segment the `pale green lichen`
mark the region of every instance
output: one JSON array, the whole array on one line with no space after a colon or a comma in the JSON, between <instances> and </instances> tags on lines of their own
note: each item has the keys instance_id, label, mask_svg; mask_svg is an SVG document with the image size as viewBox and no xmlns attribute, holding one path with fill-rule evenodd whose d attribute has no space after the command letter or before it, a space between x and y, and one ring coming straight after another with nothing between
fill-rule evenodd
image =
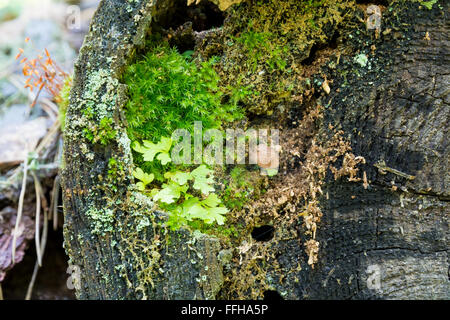
<instances>
[{"instance_id":1,"label":"pale green lichen","mask_svg":"<svg viewBox=\"0 0 450 320\"><path fill-rule=\"evenodd\" d=\"M114 111L116 107L118 80L112 77L110 73L106 69L101 69L92 73L87 81L86 88L82 97L74 106L82 113L75 119L71 119L65 132L66 136L74 139L83 137L94 143L98 142L105 145L115 138L117 132L113 118ZM86 156L90 153L86 150Z\"/></svg>"},{"instance_id":2,"label":"pale green lichen","mask_svg":"<svg viewBox=\"0 0 450 320\"><path fill-rule=\"evenodd\" d=\"M109 232L113 231L114 221L114 210L108 208L102 209L90 208L86 213L90 220L91 224L91 229L92 234L100 235L104 235Z\"/></svg>"},{"instance_id":3,"label":"pale green lichen","mask_svg":"<svg viewBox=\"0 0 450 320\"><path fill-rule=\"evenodd\" d=\"M368 56L362 53L355 56L354 61L359 64L362 68L366 67L366 66L368 62Z\"/></svg>"}]
</instances>

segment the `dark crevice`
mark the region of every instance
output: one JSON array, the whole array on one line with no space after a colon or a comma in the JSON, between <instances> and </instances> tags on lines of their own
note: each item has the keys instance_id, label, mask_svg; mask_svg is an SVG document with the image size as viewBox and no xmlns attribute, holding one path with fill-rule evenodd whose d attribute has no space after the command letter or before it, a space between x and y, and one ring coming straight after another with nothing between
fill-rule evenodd
<instances>
[{"instance_id":1,"label":"dark crevice","mask_svg":"<svg viewBox=\"0 0 450 320\"><path fill-rule=\"evenodd\" d=\"M388 6L389 4L387 0L356 0L357 5L358 4L369 5L377 5Z\"/></svg>"},{"instance_id":2,"label":"dark crevice","mask_svg":"<svg viewBox=\"0 0 450 320\"><path fill-rule=\"evenodd\" d=\"M67 279L71 275L67 274L68 266L68 258L63 247L63 239L62 228L55 231L49 227L46 249L43 256L42 267L39 268L31 299L48 300L62 300L75 299L75 292L67 287ZM36 253L34 241L26 251L23 260L8 272L2 284L4 297L7 300L24 300L36 260Z\"/></svg>"},{"instance_id":3,"label":"dark crevice","mask_svg":"<svg viewBox=\"0 0 450 320\"><path fill-rule=\"evenodd\" d=\"M194 50L196 42L195 35L194 30L193 32L192 22L187 22L179 27L172 33L170 33L171 36L169 40L169 45L172 47L176 47L181 54L189 50Z\"/></svg>"},{"instance_id":4,"label":"dark crevice","mask_svg":"<svg viewBox=\"0 0 450 320\"><path fill-rule=\"evenodd\" d=\"M319 51L328 48L332 49L336 49L338 45L338 40L340 35L338 31L335 31L333 35L329 41L323 44L315 44L311 47L309 55L307 58L301 61L301 64L305 66L308 65L312 65L316 59Z\"/></svg>"},{"instance_id":5,"label":"dark crevice","mask_svg":"<svg viewBox=\"0 0 450 320\"><path fill-rule=\"evenodd\" d=\"M12 201L8 198L4 196L1 193L0 196L0 210L1 210L8 206L12 205ZM0 222L1 220L1 215L0 217Z\"/></svg>"},{"instance_id":6,"label":"dark crevice","mask_svg":"<svg viewBox=\"0 0 450 320\"><path fill-rule=\"evenodd\" d=\"M340 33L337 31L336 30L334 34L333 35L333 36L328 44L328 47L332 49L336 49L338 46L338 40L340 36Z\"/></svg>"},{"instance_id":7,"label":"dark crevice","mask_svg":"<svg viewBox=\"0 0 450 320\"><path fill-rule=\"evenodd\" d=\"M272 239L274 235L274 227L270 225L262 225L264 226L256 227L254 228L251 234L253 239L257 241L268 241Z\"/></svg>"},{"instance_id":8,"label":"dark crevice","mask_svg":"<svg viewBox=\"0 0 450 320\"><path fill-rule=\"evenodd\" d=\"M216 5L207 1L202 1L200 4L196 5L187 6L187 0L172 0L167 2L162 2L161 7L156 7L156 15L153 28L156 25L165 30L175 30L180 26L187 22L191 22L194 31L199 31L208 30L213 28L223 26L224 15Z\"/></svg>"},{"instance_id":9,"label":"dark crevice","mask_svg":"<svg viewBox=\"0 0 450 320\"><path fill-rule=\"evenodd\" d=\"M188 51L194 51L197 39L200 33L208 31L222 26L225 18L224 13L214 4L204 0L200 4L187 6L187 0L168 0L155 8L154 17L149 32L148 36L157 42L164 40L168 41L169 45L176 48L181 53Z\"/></svg>"},{"instance_id":10,"label":"dark crevice","mask_svg":"<svg viewBox=\"0 0 450 320\"><path fill-rule=\"evenodd\" d=\"M274 290L268 290L263 293L264 296L263 300L270 301L279 301L284 300L278 292Z\"/></svg>"},{"instance_id":11,"label":"dark crevice","mask_svg":"<svg viewBox=\"0 0 450 320\"><path fill-rule=\"evenodd\" d=\"M308 58L307 58L302 61L301 62L302 65L311 65L314 61L316 57L316 54L318 49L318 45L315 44L311 47L310 52Z\"/></svg>"}]
</instances>

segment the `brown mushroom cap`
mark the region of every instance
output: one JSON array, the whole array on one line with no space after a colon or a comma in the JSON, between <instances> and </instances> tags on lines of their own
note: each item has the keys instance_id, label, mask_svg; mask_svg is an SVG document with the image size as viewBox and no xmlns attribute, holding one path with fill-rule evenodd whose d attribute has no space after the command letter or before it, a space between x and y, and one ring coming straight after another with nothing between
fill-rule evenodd
<instances>
[{"instance_id":1,"label":"brown mushroom cap","mask_svg":"<svg viewBox=\"0 0 450 320\"><path fill-rule=\"evenodd\" d=\"M279 157L277 149L271 146L272 147L270 147L265 144L259 144L257 147L257 163L261 168L268 169L275 169L279 167Z\"/></svg>"}]
</instances>

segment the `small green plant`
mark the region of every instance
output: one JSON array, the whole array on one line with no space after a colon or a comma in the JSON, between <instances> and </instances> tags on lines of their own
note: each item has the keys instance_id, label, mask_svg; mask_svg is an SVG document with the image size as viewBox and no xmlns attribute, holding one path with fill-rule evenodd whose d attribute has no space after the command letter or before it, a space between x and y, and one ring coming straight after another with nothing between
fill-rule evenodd
<instances>
[{"instance_id":1,"label":"small green plant","mask_svg":"<svg viewBox=\"0 0 450 320\"><path fill-rule=\"evenodd\" d=\"M133 142L135 168L133 175L137 179L136 188L151 198L163 210L169 213L168 225L174 229L185 224L195 228L200 225L224 224L225 215L228 211L215 191L213 170L202 164L193 169L186 165L175 165L171 158L170 151L174 143L170 137L176 129L186 129L192 133L194 121L201 121L203 130L220 128L223 123L242 118L243 112L238 105L239 101L249 93L249 88L219 87L220 80L214 68L216 62L214 58L204 62L192 60L192 52L180 53L164 44L153 48L141 60L129 67L124 76L124 82L128 85L130 98L126 107L127 127L128 136ZM88 139L99 135L94 132Z\"/></svg>"},{"instance_id":2,"label":"small green plant","mask_svg":"<svg viewBox=\"0 0 450 320\"><path fill-rule=\"evenodd\" d=\"M159 162L161 166L158 175L163 177L162 182L155 180L155 174L145 172L139 167L134 170L133 174L136 179L139 180L136 184L137 189L147 195L157 203L160 208L170 213L168 224L171 228L176 228L182 225L187 225L191 222L198 220L202 221L207 224L216 223L220 225L224 224L225 219L225 215L229 210L225 207L220 205L221 201L215 192L213 171L203 164L191 171L187 170L183 171L175 169L171 165L172 160L169 153L172 146L172 139L163 136L157 144L144 140L142 145L134 142L133 149L142 155L145 162Z\"/></svg>"},{"instance_id":3,"label":"small green plant","mask_svg":"<svg viewBox=\"0 0 450 320\"><path fill-rule=\"evenodd\" d=\"M69 103L69 96L72 84L72 76L69 76L65 78L63 86L59 92L58 97L58 99L56 99L59 109L59 118L61 127L61 131L64 131L65 122L66 114Z\"/></svg>"},{"instance_id":4,"label":"small green plant","mask_svg":"<svg viewBox=\"0 0 450 320\"><path fill-rule=\"evenodd\" d=\"M114 158L110 158L108 162L108 172L107 176L108 180L113 181L117 179L119 177L124 175L124 168L122 163L116 159Z\"/></svg>"},{"instance_id":5,"label":"small green plant","mask_svg":"<svg viewBox=\"0 0 450 320\"><path fill-rule=\"evenodd\" d=\"M233 39L243 46L248 55L249 63L255 72L258 65L264 63L270 73L278 69L283 71L286 67L287 63L284 54L288 51L288 47L282 47L275 44L272 40L273 35L268 32L256 32L251 30L244 32L238 37Z\"/></svg>"},{"instance_id":6,"label":"small green plant","mask_svg":"<svg viewBox=\"0 0 450 320\"><path fill-rule=\"evenodd\" d=\"M146 173L140 168L136 168L133 172L133 176L140 181L136 183L136 185L139 191L145 191L146 188L148 184L150 184L154 179L154 174L150 174Z\"/></svg>"},{"instance_id":7,"label":"small green plant","mask_svg":"<svg viewBox=\"0 0 450 320\"><path fill-rule=\"evenodd\" d=\"M437 3L438 0L432 0L428 1L421 1L420 4L421 4L427 8L428 10L432 10L434 4Z\"/></svg>"},{"instance_id":8,"label":"small green plant","mask_svg":"<svg viewBox=\"0 0 450 320\"><path fill-rule=\"evenodd\" d=\"M229 179L227 179L225 188L222 194L223 200L227 207L233 210L241 210L245 204L250 200L250 196L254 190L254 187L249 177L249 172L245 168L240 166L237 166L231 170L230 174Z\"/></svg>"},{"instance_id":9,"label":"small green plant","mask_svg":"<svg viewBox=\"0 0 450 320\"><path fill-rule=\"evenodd\" d=\"M99 143L103 145L107 145L111 140L113 140L116 134L116 130L113 129L113 119L105 117L101 119L98 125L91 126L90 128L85 128L83 132L86 139L93 143Z\"/></svg>"}]
</instances>

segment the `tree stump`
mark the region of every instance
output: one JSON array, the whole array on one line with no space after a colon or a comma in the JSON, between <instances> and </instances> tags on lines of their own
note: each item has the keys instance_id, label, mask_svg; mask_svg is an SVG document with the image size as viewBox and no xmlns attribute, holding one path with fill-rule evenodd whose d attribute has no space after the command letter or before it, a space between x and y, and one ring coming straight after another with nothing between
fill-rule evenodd
<instances>
[{"instance_id":1,"label":"tree stump","mask_svg":"<svg viewBox=\"0 0 450 320\"><path fill-rule=\"evenodd\" d=\"M269 254L262 265L266 285L252 284L242 294L246 297L278 295L286 299L450 299L448 250L449 246L449 146L448 142L449 104L449 2L440 1L429 9L415 2L389 2L391 10L383 10L381 30L366 30L364 5L357 5L350 23L339 27L338 34L324 45L309 48L304 64L319 60L320 55L328 50L339 53L334 65L325 64L310 78L323 80L316 90L315 101L323 107L323 120L316 131L324 137L333 135L332 127L341 130L350 143L354 154L364 157L366 162L359 170L365 173L365 185L327 176L320 199L323 216L318 226L319 257L314 267L307 263L301 219L291 222L294 235L268 245ZM66 122L63 179L65 226L65 247L72 265L79 268L79 277L73 277L79 299L205 299L243 297L234 295L226 279L241 268L238 262L223 265L221 257L226 253L215 237L183 229L171 232L161 225L168 215L153 210L153 202L129 188L133 181L132 173L133 162L123 109L127 101L127 87L121 83L121 75L151 31L151 24L163 20L179 2L174 0L108 0L100 3L75 66L74 80ZM107 116L113 120L114 137L106 143L88 141L83 133L86 127L101 132L100 118ZM108 178L112 157L120 166L120 173L114 181ZM100 117L95 118L86 113L87 108ZM274 232L281 232L274 223ZM251 243L247 254L252 255Z\"/></svg>"}]
</instances>

